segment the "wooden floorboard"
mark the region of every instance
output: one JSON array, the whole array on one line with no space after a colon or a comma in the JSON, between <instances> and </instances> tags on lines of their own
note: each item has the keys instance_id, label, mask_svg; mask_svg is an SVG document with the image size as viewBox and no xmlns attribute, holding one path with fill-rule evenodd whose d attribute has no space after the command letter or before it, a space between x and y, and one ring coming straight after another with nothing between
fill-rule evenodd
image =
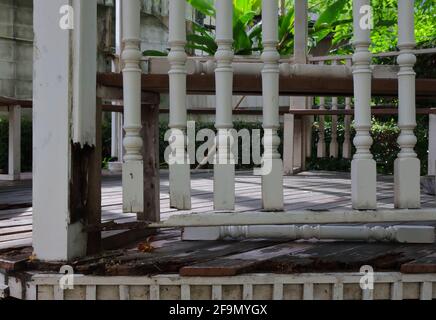
<instances>
[{"instance_id":1,"label":"wooden floorboard","mask_svg":"<svg viewBox=\"0 0 436 320\"><path fill-rule=\"evenodd\" d=\"M385 270L393 270L416 273L432 270L436 273L436 247L432 245L412 245L381 243L314 241L303 241L291 242L260 240L232 241L213 241L181 242L180 237L180 230L166 230L152 237L150 245L154 248L149 252L142 252L141 245L145 239L135 242L121 250L104 251L104 257L89 258L76 262L75 267L81 272L105 275L119 275L169 273L180 273L186 276L215 276L234 275L249 272L276 272L280 273L346 271L358 272L362 264L369 264L376 269ZM349 173L315 172L306 172L301 174L284 178L284 201L286 210L310 209L315 210L329 210L341 208L351 208L351 185ZM32 227L31 188L31 180L17 183L0 182L0 253L11 249L31 246ZM160 194L161 206L161 219L166 219L175 214L213 212L213 171L192 174L191 188L192 194L192 210L180 211L170 208L168 193L169 187L167 173L162 173ZM119 223L135 221L136 215L122 213L122 189L120 177L116 175L104 176L102 184L102 221L114 220ZM235 180L236 210L242 213L261 209L261 192L260 177L252 176L250 172L237 173ZM393 177L379 176L377 186L379 208L393 208ZM422 208L436 208L435 197L422 194ZM104 237L116 239L119 232L105 232ZM430 222L426 225L436 225L436 222ZM45 267L30 264L30 267Z\"/></svg>"}]
</instances>

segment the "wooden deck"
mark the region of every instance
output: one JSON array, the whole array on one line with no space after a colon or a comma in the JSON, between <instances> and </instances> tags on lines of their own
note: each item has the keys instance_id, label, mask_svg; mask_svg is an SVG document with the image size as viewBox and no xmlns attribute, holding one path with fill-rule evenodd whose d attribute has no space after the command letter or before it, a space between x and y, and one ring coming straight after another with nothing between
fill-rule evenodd
<instances>
[{"instance_id":1,"label":"wooden deck","mask_svg":"<svg viewBox=\"0 0 436 320\"><path fill-rule=\"evenodd\" d=\"M180 241L180 230L165 230L151 239L149 244L143 239L117 250L106 250L102 255L74 261L75 270L84 274L111 275L144 275L168 273L179 273L183 276L230 276L252 272L292 273L307 272L358 272L361 266L367 264L380 271L400 271L406 273L423 273L436 272L436 245L414 245L408 244L317 241L282 241L260 240L228 241L204 241L186 242ZM0 248L0 260L11 262L0 267L30 270L59 271L59 265L54 264L46 265L28 259L32 253L31 244L32 229L31 180L19 182L0 182ZM343 208L351 208L350 183L349 175L344 173L307 172L294 176L284 178L285 202L286 210L304 209L321 210ZM260 178L245 172L236 175L236 210L242 213L261 209L261 193ZM121 213L121 180L119 176L105 175L103 181L103 221L115 219L119 222L133 221L135 216ZM192 174L192 212L205 212L213 210L213 175L210 171ZM378 200L380 208L393 208L393 188L392 177L378 177ZM168 174L161 173L161 218L166 219L171 215L188 212L174 210L169 207L168 187ZM422 194L422 204L423 208L436 208L435 197ZM104 232L105 239L116 238L118 231Z\"/></svg>"}]
</instances>

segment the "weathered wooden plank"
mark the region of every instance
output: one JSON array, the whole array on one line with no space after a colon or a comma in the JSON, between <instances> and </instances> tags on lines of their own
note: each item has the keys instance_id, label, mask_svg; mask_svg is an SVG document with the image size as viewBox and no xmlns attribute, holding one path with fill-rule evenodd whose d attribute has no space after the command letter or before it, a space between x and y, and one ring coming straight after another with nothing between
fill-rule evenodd
<instances>
[{"instance_id":1,"label":"weathered wooden plank","mask_svg":"<svg viewBox=\"0 0 436 320\"><path fill-rule=\"evenodd\" d=\"M406 273L436 273L436 253L432 253L409 262L402 265L401 266L401 272ZM435 250L436 252L436 247Z\"/></svg>"},{"instance_id":2,"label":"weathered wooden plank","mask_svg":"<svg viewBox=\"0 0 436 320\"><path fill-rule=\"evenodd\" d=\"M143 188L144 192L144 205L143 212L138 213L138 220L143 221L160 221L160 198L159 189L160 191L159 162L159 104L143 106L141 111L142 123L142 129L143 147L142 151L144 167L144 184Z\"/></svg>"},{"instance_id":3,"label":"weathered wooden plank","mask_svg":"<svg viewBox=\"0 0 436 320\"><path fill-rule=\"evenodd\" d=\"M300 252L310 247L310 245L304 244L285 243L277 245L271 247L267 247L223 257L223 258L211 260L203 263L199 263L181 268L180 273L181 276L233 276L244 272L248 272L253 269L256 265L274 257L292 254L293 253Z\"/></svg>"}]
</instances>

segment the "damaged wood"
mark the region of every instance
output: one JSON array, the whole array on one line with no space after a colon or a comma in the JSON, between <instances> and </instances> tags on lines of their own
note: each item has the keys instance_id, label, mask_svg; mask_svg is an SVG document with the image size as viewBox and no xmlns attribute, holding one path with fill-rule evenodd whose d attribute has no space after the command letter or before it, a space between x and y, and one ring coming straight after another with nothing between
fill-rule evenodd
<instances>
[{"instance_id":1,"label":"damaged wood","mask_svg":"<svg viewBox=\"0 0 436 320\"><path fill-rule=\"evenodd\" d=\"M96 115L96 146L83 145L79 143L71 143L71 174L69 199L70 223L82 221L84 225L99 223L101 219L101 122L102 112L101 114L101 104L97 100ZM87 238L87 253L89 254L98 252L101 248L101 239L100 232L89 232Z\"/></svg>"},{"instance_id":2,"label":"damaged wood","mask_svg":"<svg viewBox=\"0 0 436 320\"><path fill-rule=\"evenodd\" d=\"M149 221L156 222L160 221L160 196L159 157L159 103L151 105L143 105L141 111L142 125L143 151L142 150L143 157L144 183L143 187L144 193L144 211L138 214L138 221Z\"/></svg>"}]
</instances>

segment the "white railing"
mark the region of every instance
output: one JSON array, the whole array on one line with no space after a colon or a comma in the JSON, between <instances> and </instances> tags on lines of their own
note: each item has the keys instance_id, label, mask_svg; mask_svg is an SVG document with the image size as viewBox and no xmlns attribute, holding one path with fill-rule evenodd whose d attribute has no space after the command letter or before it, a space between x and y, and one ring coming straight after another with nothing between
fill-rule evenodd
<instances>
[{"instance_id":1,"label":"white railing","mask_svg":"<svg viewBox=\"0 0 436 320\"><path fill-rule=\"evenodd\" d=\"M278 143L277 130L279 126L278 100L279 94L279 75L322 74L327 77L350 77L350 57L327 59L333 61L331 66L321 66L322 61L317 65L294 65L292 61L281 61L276 49L278 39L277 28L278 0L263 0L262 10L264 51L262 55L263 103L263 125L266 133L264 141L265 151L263 161L272 163L273 170L262 178L262 201L265 212L256 213L257 220L268 222L271 212L283 209L283 173L282 161L277 151ZM353 156L351 173L353 208L359 210L377 210L376 191L376 165L370 150L373 142L369 132L371 124L371 86L372 74L370 46L370 26L364 23L371 0L353 0L354 42L355 52L353 56L352 76L354 80L354 113L356 136L353 142L357 152ZM416 140L413 131L415 125L415 95L413 66L415 62L413 51L414 44L413 9L414 1L399 0L399 74L399 123L401 134L398 141L401 151L395 165L395 207L399 209L416 209L420 207L419 162L413 150ZM208 72L214 72L216 79L216 127L218 131L218 162L214 167L214 207L218 210L232 211L234 207L234 167L228 142L228 130L232 128L232 82L234 70L232 66L233 57L232 46L232 0L216 0L216 40L218 47L214 62L194 62L194 70L207 67ZM185 0L171 0L169 8L169 44L171 49L168 57L170 85L170 127L175 135L182 135L172 147L176 152L176 164L170 165L170 192L171 206L180 209L190 209L190 175L186 152L186 90L187 58L184 48L186 41ZM125 209L134 209L141 202L136 202L142 193L142 184L137 182L137 178L142 178L139 167L141 163L138 115L140 90L139 67L139 0L122 1L123 9L124 48L122 58L124 63L125 121L124 125L127 133L124 143L126 150L123 183ZM354 210L337 215L332 221L318 219L323 222L380 221L394 221L415 220L417 210L391 212L373 212L366 215ZM190 225L227 224L231 221L248 225L257 223L247 215L241 215L236 218L234 213L227 213L213 217L205 215L184 221L191 221ZM337 116L333 116L332 131L332 142L329 147L329 154L338 158L337 125ZM346 116L346 137L343 148L345 157L351 157L350 128L351 116ZM326 146L320 133L319 156L326 155ZM284 215L284 220L273 219L280 224L296 222L288 215ZM430 220L436 220L436 211L421 211ZM303 213L299 216L303 222L305 214L316 224L318 215ZM338 109L338 101L335 96L332 100L332 110ZM348 96L345 109L351 109L351 100ZM163 222L153 226L165 226L170 224ZM321 99L321 108L325 107L325 100ZM260 72L256 66L250 72Z\"/></svg>"}]
</instances>

